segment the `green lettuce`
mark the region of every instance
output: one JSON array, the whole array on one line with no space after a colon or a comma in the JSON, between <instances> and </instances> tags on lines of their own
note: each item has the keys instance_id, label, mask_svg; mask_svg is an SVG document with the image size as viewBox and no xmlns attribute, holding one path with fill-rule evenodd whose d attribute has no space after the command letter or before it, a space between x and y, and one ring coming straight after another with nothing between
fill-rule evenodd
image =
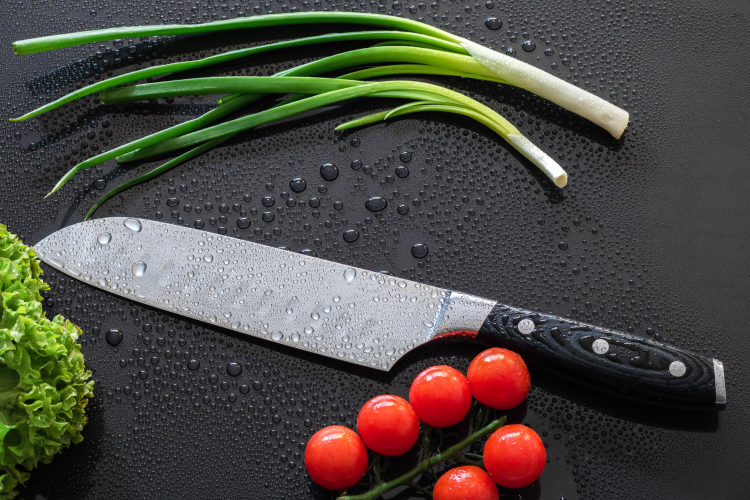
<instances>
[{"instance_id":1,"label":"green lettuce","mask_svg":"<svg viewBox=\"0 0 750 500\"><path fill-rule=\"evenodd\" d=\"M51 320L47 319L42 308L40 292L50 287L38 277L42 272L35 252L0 224L0 487L0 500L10 499L16 496L15 487L29 478L30 472L39 462L48 463L64 448L82 441L82 430L87 421L84 411L88 400L93 394L93 381L89 381L92 372L85 370L83 354L77 340L83 331L59 315Z\"/></svg>"}]
</instances>

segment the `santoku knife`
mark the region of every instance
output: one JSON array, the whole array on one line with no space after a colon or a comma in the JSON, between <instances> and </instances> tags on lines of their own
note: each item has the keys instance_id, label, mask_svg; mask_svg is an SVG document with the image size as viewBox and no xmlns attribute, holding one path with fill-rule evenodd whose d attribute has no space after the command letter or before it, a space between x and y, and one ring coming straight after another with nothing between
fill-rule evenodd
<instances>
[{"instance_id":1,"label":"santoku knife","mask_svg":"<svg viewBox=\"0 0 750 500\"><path fill-rule=\"evenodd\" d=\"M438 337L454 334L476 337L521 353L527 360L577 380L620 394L671 405L694 407L721 408L727 403L722 362L632 335L537 312L519 309L474 296L230 237L159 222L130 218L106 218L75 224L50 235L34 247L42 261L85 283L137 302L298 349L381 370L389 370L407 352Z\"/></svg>"}]
</instances>

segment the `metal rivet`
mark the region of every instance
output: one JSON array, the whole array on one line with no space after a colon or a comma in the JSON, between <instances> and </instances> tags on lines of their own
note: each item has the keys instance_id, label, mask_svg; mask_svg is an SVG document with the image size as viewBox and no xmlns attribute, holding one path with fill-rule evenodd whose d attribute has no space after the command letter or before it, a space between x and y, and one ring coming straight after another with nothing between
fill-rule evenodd
<instances>
[{"instance_id":1,"label":"metal rivet","mask_svg":"<svg viewBox=\"0 0 750 500\"><path fill-rule=\"evenodd\" d=\"M518 323L517 327L519 332L525 335L527 335L533 332L535 327L534 323L531 319L525 318Z\"/></svg>"},{"instance_id":2,"label":"metal rivet","mask_svg":"<svg viewBox=\"0 0 750 500\"><path fill-rule=\"evenodd\" d=\"M606 340L602 339L598 339L593 342L592 347L594 353L601 355L606 354L609 350L609 344Z\"/></svg>"},{"instance_id":3,"label":"metal rivet","mask_svg":"<svg viewBox=\"0 0 750 500\"><path fill-rule=\"evenodd\" d=\"M683 362L677 361L673 361L669 366L669 370L671 374L675 377L679 377L683 376L686 372L686 367Z\"/></svg>"}]
</instances>

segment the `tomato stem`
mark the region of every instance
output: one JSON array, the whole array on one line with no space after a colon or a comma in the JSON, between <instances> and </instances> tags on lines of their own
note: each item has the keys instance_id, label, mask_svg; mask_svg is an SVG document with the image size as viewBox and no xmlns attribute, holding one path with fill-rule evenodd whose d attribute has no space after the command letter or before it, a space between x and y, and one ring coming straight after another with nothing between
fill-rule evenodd
<instances>
[{"instance_id":1,"label":"tomato stem","mask_svg":"<svg viewBox=\"0 0 750 500\"><path fill-rule=\"evenodd\" d=\"M458 456L454 458L454 460L460 463L461 463L478 467L484 469L484 466L482 462L475 461L464 457L462 456Z\"/></svg>"},{"instance_id":2,"label":"tomato stem","mask_svg":"<svg viewBox=\"0 0 750 500\"><path fill-rule=\"evenodd\" d=\"M447 449L442 453L425 459L410 471L390 481L383 483L369 491L358 495L342 495L336 500L373 500L390 490L398 486L407 485L417 476L437 465L448 460L455 459L463 449L498 429L506 423L506 417L502 416L476 431L470 434L464 439Z\"/></svg>"},{"instance_id":3,"label":"tomato stem","mask_svg":"<svg viewBox=\"0 0 750 500\"><path fill-rule=\"evenodd\" d=\"M380 455L376 455L373 461L373 469L377 485L382 483L381 474L381 457Z\"/></svg>"},{"instance_id":4,"label":"tomato stem","mask_svg":"<svg viewBox=\"0 0 750 500\"><path fill-rule=\"evenodd\" d=\"M431 498L433 497L433 493L431 491L424 488L420 486L413 482L408 482L408 486L416 490L421 492Z\"/></svg>"},{"instance_id":5,"label":"tomato stem","mask_svg":"<svg viewBox=\"0 0 750 500\"><path fill-rule=\"evenodd\" d=\"M440 450L443 444L443 433L441 428L435 428L436 432L438 433L439 439L437 447L437 451L440 452Z\"/></svg>"}]
</instances>

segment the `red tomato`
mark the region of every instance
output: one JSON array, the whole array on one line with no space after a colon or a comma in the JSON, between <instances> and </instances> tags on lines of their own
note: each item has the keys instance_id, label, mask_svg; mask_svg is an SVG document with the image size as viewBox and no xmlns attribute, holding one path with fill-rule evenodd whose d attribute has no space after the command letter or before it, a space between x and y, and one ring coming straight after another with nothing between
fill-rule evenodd
<instances>
[{"instance_id":1,"label":"red tomato","mask_svg":"<svg viewBox=\"0 0 750 500\"><path fill-rule=\"evenodd\" d=\"M367 451L360 437L353 431L346 427L340 426L329 426L318 431L310 439L305 450L305 465L311 478L322 487L333 490L340 490L348 488L356 484L362 477L368 469L368 460Z\"/></svg>"},{"instance_id":2,"label":"red tomato","mask_svg":"<svg viewBox=\"0 0 750 500\"><path fill-rule=\"evenodd\" d=\"M409 400L419 419L429 425L436 427L448 427L456 424L464 418L470 409L472 399L467 380L460 371L448 366L433 366L421 372L414 380L410 389Z\"/></svg>"},{"instance_id":3,"label":"red tomato","mask_svg":"<svg viewBox=\"0 0 750 500\"><path fill-rule=\"evenodd\" d=\"M530 376L527 368L521 356L512 351L500 348L492 348L484 351L474 358L469 367L467 373L468 382L472 394L479 402L493 408L503 410L510 409L520 404L526 397L530 389Z\"/></svg>"},{"instance_id":4,"label":"red tomato","mask_svg":"<svg viewBox=\"0 0 750 500\"><path fill-rule=\"evenodd\" d=\"M453 469L442 475L437 482L433 490L433 500L499 500L499 495L497 487L488 474L480 468L475 466L462 466Z\"/></svg>"},{"instance_id":5,"label":"red tomato","mask_svg":"<svg viewBox=\"0 0 750 500\"><path fill-rule=\"evenodd\" d=\"M520 488L528 485L535 481L541 474L546 464L546 451L540 438L535 431L525 426L518 424L504 426L492 434L485 445L483 455L485 467L493 480L502 486L509 488Z\"/></svg>"},{"instance_id":6,"label":"red tomato","mask_svg":"<svg viewBox=\"0 0 750 500\"><path fill-rule=\"evenodd\" d=\"M367 447L379 454L387 456L396 456L405 453L416 443L419 433L419 419L411 406L405 399L391 395L381 395L370 400L361 408L357 421L357 429Z\"/></svg>"}]
</instances>

